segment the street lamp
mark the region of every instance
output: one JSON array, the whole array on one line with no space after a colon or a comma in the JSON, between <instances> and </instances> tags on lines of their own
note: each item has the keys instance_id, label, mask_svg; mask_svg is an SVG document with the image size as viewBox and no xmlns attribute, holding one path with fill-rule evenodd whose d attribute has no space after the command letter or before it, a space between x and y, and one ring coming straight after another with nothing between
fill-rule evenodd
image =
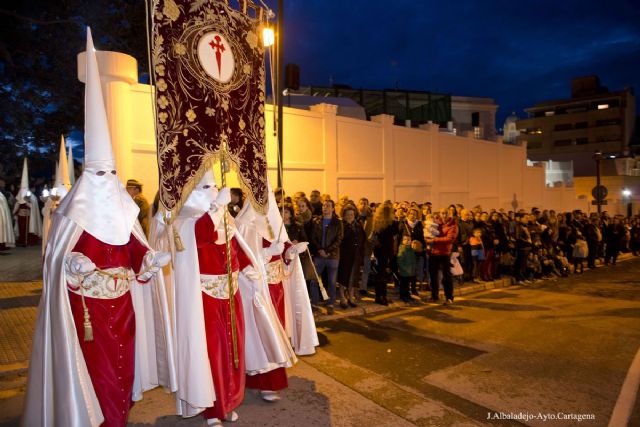
<instances>
[{"instance_id":1,"label":"street lamp","mask_svg":"<svg viewBox=\"0 0 640 427\"><path fill-rule=\"evenodd\" d=\"M601 183L600 166L600 162L602 158L602 153L599 149L594 154L594 159L596 163L596 187L599 191ZM602 201L599 192L596 198L598 216L602 215L601 214L601 203Z\"/></svg>"},{"instance_id":2,"label":"street lamp","mask_svg":"<svg viewBox=\"0 0 640 427\"><path fill-rule=\"evenodd\" d=\"M273 28L269 27L264 27L262 31L263 42L263 46L265 47L269 47L274 45L275 41L275 34Z\"/></svg>"},{"instance_id":3,"label":"street lamp","mask_svg":"<svg viewBox=\"0 0 640 427\"><path fill-rule=\"evenodd\" d=\"M632 192L630 189L626 188L625 187L622 191L623 199L626 201L627 205L627 217L631 218L632 214L632 204L631 200Z\"/></svg>"}]
</instances>

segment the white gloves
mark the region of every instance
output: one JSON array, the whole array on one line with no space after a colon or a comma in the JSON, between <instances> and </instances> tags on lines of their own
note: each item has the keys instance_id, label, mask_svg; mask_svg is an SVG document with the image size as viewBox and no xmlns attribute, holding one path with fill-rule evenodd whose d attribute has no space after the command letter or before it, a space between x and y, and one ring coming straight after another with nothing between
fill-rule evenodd
<instances>
[{"instance_id":1,"label":"white gloves","mask_svg":"<svg viewBox=\"0 0 640 427\"><path fill-rule=\"evenodd\" d=\"M171 254L167 252L148 251L143 260L141 269L143 273L137 276L138 281L145 282L152 278L162 267L168 264L171 260Z\"/></svg>"},{"instance_id":2,"label":"white gloves","mask_svg":"<svg viewBox=\"0 0 640 427\"><path fill-rule=\"evenodd\" d=\"M308 242L300 242L292 246L286 251L285 256L286 259L290 260L294 259L296 255L300 254L306 251L308 246Z\"/></svg>"},{"instance_id":3,"label":"white gloves","mask_svg":"<svg viewBox=\"0 0 640 427\"><path fill-rule=\"evenodd\" d=\"M280 242L272 242L269 247L263 248L262 250L262 254L265 261L268 262L271 258L273 256L280 255L284 250L284 243Z\"/></svg>"},{"instance_id":4,"label":"white gloves","mask_svg":"<svg viewBox=\"0 0 640 427\"><path fill-rule=\"evenodd\" d=\"M227 187L222 187L219 191L215 201L214 200L211 204L210 210L214 211L214 212L221 208L222 208L229 204L231 200L230 189Z\"/></svg>"},{"instance_id":5,"label":"white gloves","mask_svg":"<svg viewBox=\"0 0 640 427\"><path fill-rule=\"evenodd\" d=\"M71 252L66 256L65 263L65 269L66 273L75 276L83 276L90 273L96 269L96 265L87 257L81 253Z\"/></svg>"},{"instance_id":6,"label":"white gloves","mask_svg":"<svg viewBox=\"0 0 640 427\"><path fill-rule=\"evenodd\" d=\"M261 276L259 272L255 270L252 266L248 266L243 270L240 272L247 278L252 281L256 281L260 280Z\"/></svg>"}]
</instances>

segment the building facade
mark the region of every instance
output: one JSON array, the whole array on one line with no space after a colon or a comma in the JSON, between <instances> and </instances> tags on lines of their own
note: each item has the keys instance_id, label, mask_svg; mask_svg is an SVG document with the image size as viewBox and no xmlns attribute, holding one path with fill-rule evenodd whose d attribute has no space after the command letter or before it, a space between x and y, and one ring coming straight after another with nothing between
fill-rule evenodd
<instances>
[{"instance_id":1,"label":"building facade","mask_svg":"<svg viewBox=\"0 0 640 427\"><path fill-rule=\"evenodd\" d=\"M525 110L529 117L516 122L519 134L517 138L519 142L526 142L528 158L534 161L573 161L575 176L587 176L595 174L593 155L598 150L606 156L624 156L630 153L629 145L634 132L636 111L633 91L629 88L613 92L601 86L597 76L589 76L572 80L572 98L541 102Z\"/></svg>"},{"instance_id":2,"label":"building facade","mask_svg":"<svg viewBox=\"0 0 640 427\"><path fill-rule=\"evenodd\" d=\"M374 115L368 120L339 115L338 106L320 102L308 109L284 107L283 185L287 192L319 190L332 196L347 195L356 200L364 195L372 201L397 200L431 201L435 207L443 207L453 203L510 210L546 207L562 211L587 208L587 201L576 199L573 187L564 185L546 187L544 167L527 165L525 147L503 143L500 137L492 141L476 138L473 131L452 133L432 122L416 127L396 126L394 116L387 114ZM137 83L137 71L133 57L116 52L97 52L114 153L119 176L124 179L135 178L143 183L147 197L152 198L159 187L153 109L153 90L151 86ZM268 173L272 183L276 182L278 152L276 139L273 132L273 107L266 104L265 112ZM79 54L79 79L84 80L84 54ZM237 179L229 173L228 185L237 187Z\"/></svg>"}]
</instances>

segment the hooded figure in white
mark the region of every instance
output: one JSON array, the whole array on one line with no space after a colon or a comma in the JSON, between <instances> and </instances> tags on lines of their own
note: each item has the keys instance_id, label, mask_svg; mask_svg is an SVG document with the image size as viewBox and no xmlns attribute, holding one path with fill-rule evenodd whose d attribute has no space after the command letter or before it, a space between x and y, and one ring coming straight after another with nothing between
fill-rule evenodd
<instances>
[{"instance_id":1,"label":"hooded figure in white","mask_svg":"<svg viewBox=\"0 0 640 427\"><path fill-rule=\"evenodd\" d=\"M175 375L173 347L168 309L162 276L156 274L170 259L169 254L151 250L137 221L138 209L116 175L96 58L90 32L88 29L86 56L85 121L85 171L52 216L43 269L43 290L35 328L23 420L24 426L125 426L131 402L142 399L142 392L161 385L175 392Z\"/></svg>"},{"instance_id":2,"label":"hooded figure in white","mask_svg":"<svg viewBox=\"0 0 640 427\"><path fill-rule=\"evenodd\" d=\"M67 160L68 168L69 180L71 187L75 182L75 169L73 157L72 145L70 143L68 151L68 156Z\"/></svg>"},{"instance_id":3,"label":"hooded figure in white","mask_svg":"<svg viewBox=\"0 0 640 427\"><path fill-rule=\"evenodd\" d=\"M172 295L178 372L177 410L179 415L190 417L202 412L208 422L216 423L223 419L235 420L238 416L232 410L242 401L245 373L263 372L283 366L292 366L295 356L269 302L265 281L256 270L260 264L242 237L236 232L230 217L227 229L232 248L233 278L237 278L240 294L235 293L239 365L237 369L219 361L229 359L229 344L224 337L229 335L227 322L212 315L212 307L218 307L228 318L229 302L226 274L226 242L224 232L223 219L230 197L228 188L217 191L212 172L208 170L190 195L172 224L184 248L175 254L174 270L170 272L174 286ZM167 235L173 239L173 231L165 226L161 212L152 221L151 241L160 249L168 248L172 244Z\"/></svg>"},{"instance_id":4,"label":"hooded figure in white","mask_svg":"<svg viewBox=\"0 0 640 427\"><path fill-rule=\"evenodd\" d=\"M13 212L17 219L15 223L14 231L18 239L18 244L22 246L37 244L38 238L42 236L42 220L38 203L37 198L29 189L29 176L28 172L27 159L25 158L23 164L23 169L20 189L16 197L16 201Z\"/></svg>"},{"instance_id":5,"label":"hooded figure in white","mask_svg":"<svg viewBox=\"0 0 640 427\"><path fill-rule=\"evenodd\" d=\"M4 250L15 247L15 237L12 217L10 209L7 200L2 192L0 192L0 250Z\"/></svg>"},{"instance_id":6,"label":"hooded figure in white","mask_svg":"<svg viewBox=\"0 0 640 427\"><path fill-rule=\"evenodd\" d=\"M67 158L65 150L64 137L61 135L61 142L54 186L46 198L45 205L42 210L43 218L42 250L43 254L46 246L49 230L51 223L51 216L62 200L68 193L71 187L67 162Z\"/></svg>"},{"instance_id":7,"label":"hooded figure in white","mask_svg":"<svg viewBox=\"0 0 640 427\"><path fill-rule=\"evenodd\" d=\"M290 242L272 191L269 186L269 203L266 215L258 214L249 203L245 204L235 219L238 229L254 252L262 255L261 273L267 277L270 300L283 325L296 353L300 355L309 355L315 353L315 347L319 345L315 324L311 308L299 254L306 250L307 242L301 242L294 245ZM284 368L257 375L247 379L247 387L260 390L263 399L269 401L279 400L277 391L288 387L288 382Z\"/></svg>"}]
</instances>

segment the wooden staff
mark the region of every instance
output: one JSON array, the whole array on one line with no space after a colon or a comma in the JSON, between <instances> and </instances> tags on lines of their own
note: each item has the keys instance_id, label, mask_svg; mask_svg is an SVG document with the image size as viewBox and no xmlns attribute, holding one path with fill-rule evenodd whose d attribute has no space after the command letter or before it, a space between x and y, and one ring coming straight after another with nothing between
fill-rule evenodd
<instances>
[{"instance_id":1,"label":"wooden staff","mask_svg":"<svg viewBox=\"0 0 640 427\"><path fill-rule=\"evenodd\" d=\"M230 316L233 361L234 363L234 368L237 369L239 365L239 359L237 345L236 317L235 314L235 304L233 292L233 273L232 268L231 245L228 232L227 207L223 206L218 208L224 209L223 214L223 219L225 238L226 250L227 270ZM226 174L228 171L228 165L226 157L226 144L223 142L220 159L221 175L221 185L223 189L226 185Z\"/></svg>"}]
</instances>

